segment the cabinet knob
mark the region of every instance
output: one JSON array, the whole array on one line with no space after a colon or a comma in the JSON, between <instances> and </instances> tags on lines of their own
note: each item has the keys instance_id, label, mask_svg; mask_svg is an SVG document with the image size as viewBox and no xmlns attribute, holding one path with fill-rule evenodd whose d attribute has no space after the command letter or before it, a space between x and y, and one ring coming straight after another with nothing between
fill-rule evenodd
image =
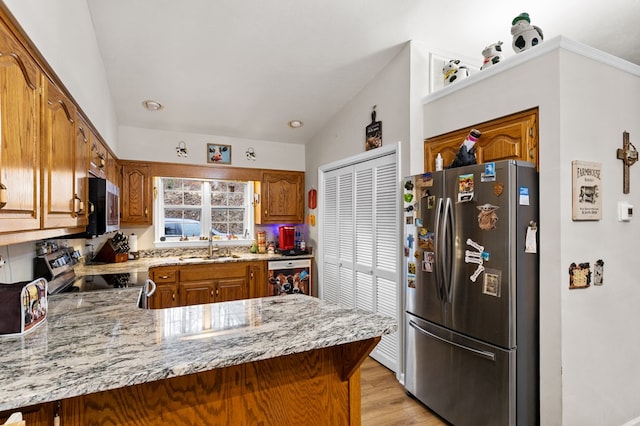
<instances>
[{"instance_id":1,"label":"cabinet knob","mask_svg":"<svg viewBox=\"0 0 640 426\"><path fill-rule=\"evenodd\" d=\"M146 216L148 216L148 207L145 207L144 214Z\"/></svg>"},{"instance_id":2,"label":"cabinet knob","mask_svg":"<svg viewBox=\"0 0 640 426\"><path fill-rule=\"evenodd\" d=\"M169 277L168 275L164 275L159 277L161 279L168 279Z\"/></svg>"},{"instance_id":3,"label":"cabinet knob","mask_svg":"<svg viewBox=\"0 0 640 426\"><path fill-rule=\"evenodd\" d=\"M176 296L174 291L172 294L172 300L175 301Z\"/></svg>"}]
</instances>

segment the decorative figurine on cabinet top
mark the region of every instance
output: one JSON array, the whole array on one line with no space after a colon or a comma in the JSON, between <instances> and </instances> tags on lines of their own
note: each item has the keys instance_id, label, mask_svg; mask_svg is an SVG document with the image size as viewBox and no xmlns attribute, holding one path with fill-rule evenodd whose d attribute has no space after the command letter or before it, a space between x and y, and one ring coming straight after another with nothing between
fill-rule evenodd
<instances>
[{"instance_id":1,"label":"decorative figurine on cabinet top","mask_svg":"<svg viewBox=\"0 0 640 426\"><path fill-rule=\"evenodd\" d=\"M499 41L496 43L490 44L483 49L482 54L484 58L483 63L480 70L483 70L499 62L503 59L502 46L503 42Z\"/></svg>"},{"instance_id":2,"label":"decorative figurine on cabinet top","mask_svg":"<svg viewBox=\"0 0 640 426\"><path fill-rule=\"evenodd\" d=\"M469 72L468 68L457 59L452 59L444 66L442 71L444 75L444 85L446 86L454 82L469 77Z\"/></svg>"},{"instance_id":3,"label":"decorative figurine on cabinet top","mask_svg":"<svg viewBox=\"0 0 640 426\"><path fill-rule=\"evenodd\" d=\"M524 12L514 18L512 22L511 33L513 37L512 47L515 52L519 53L537 45L543 41L543 33L541 28L530 24L530 18L528 13Z\"/></svg>"}]
</instances>

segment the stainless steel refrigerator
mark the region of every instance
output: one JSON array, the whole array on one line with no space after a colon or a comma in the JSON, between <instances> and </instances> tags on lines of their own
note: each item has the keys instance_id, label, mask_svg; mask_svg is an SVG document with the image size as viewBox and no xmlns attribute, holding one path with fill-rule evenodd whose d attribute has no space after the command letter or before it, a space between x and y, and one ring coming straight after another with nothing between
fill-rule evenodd
<instances>
[{"instance_id":1,"label":"stainless steel refrigerator","mask_svg":"<svg viewBox=\"0 0 640 426\"><path fill-rule=\"evenodd\" d=\"M469 166L404 178L404 283L406 290L406 359L405 386L408 392L446 420L457 426L535 425L539 423L539 288L537 233L538 211L538 176L533 164L509 160Z\"/></svg>"}]
</instances>

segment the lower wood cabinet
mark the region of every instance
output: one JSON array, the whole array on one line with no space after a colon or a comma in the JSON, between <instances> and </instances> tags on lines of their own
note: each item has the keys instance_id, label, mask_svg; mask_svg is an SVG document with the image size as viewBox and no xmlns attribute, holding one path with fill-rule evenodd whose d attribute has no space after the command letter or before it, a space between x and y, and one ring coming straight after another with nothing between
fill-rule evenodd
<instances>
[{"instance_id":1,"label":"lower wood cabinet","mask_svg":"<svg viewBox=\"0 0 640 426\"><path fill-rule=\"evenodd\" d=\"M168 267L158 267L150 268L149 275L157 285L156 293L149 298L149 307L153 309L238 300L256 297L261 297L265 295L260 283L264 283L266 261L250 262L214 263Z\"/></svg>"},{"instance_id":2,"label":"lower wood cabinet","mask_svg":"<svg viewBox=\"0 0 640 426\"><path fill-rule=\"evenodd\" d=\"M150 309L166 308L179 306L177 277L178 273L177 268L173 267L156 267L149 270L149 277L155 282L157 287L155 292L148 300L148 305Z\"/></svg>"}]
</instances>

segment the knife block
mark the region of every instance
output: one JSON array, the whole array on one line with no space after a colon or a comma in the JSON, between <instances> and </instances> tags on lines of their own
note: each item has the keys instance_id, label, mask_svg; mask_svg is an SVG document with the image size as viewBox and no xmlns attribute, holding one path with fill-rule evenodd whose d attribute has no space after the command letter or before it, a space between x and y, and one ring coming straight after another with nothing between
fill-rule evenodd
<instances>
[{"instance_id":1,"label":"knife block","mask_svg":"<svg viewBox=\"0 0 640 426\"><path fill-rule=\"evenodd\" d=\"M124 262L128 260L128 253L116 253L114 245L111 239L108 239L98 253L94 256L93 261L98 262L115 263Z\"/></svg>"}]
</instances>

